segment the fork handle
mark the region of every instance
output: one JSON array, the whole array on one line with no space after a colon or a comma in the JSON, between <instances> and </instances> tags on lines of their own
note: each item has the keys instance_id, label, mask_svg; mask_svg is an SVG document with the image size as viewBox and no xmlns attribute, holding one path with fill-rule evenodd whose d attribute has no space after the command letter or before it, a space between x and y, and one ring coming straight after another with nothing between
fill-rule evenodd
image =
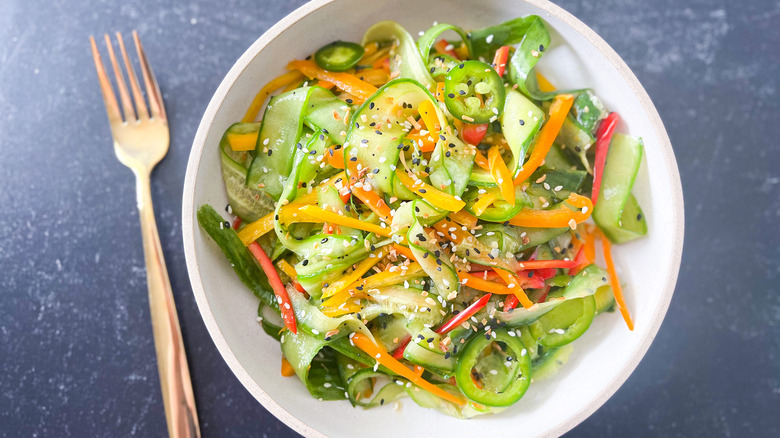
<instances>
[{"instance_id":1,"label":"fork handle","mask_svg":"<svg viewBox=\"0 0 780 438\"><path fill-rule=\"evenodd\" d=\"M193 391L179 323L153 210L149 172L136 171L137 202L140 219L147 276L149 298L157 361L169 436L173 438L187 438L200 437L200 432Z\"/></svg>"}]
</instances>

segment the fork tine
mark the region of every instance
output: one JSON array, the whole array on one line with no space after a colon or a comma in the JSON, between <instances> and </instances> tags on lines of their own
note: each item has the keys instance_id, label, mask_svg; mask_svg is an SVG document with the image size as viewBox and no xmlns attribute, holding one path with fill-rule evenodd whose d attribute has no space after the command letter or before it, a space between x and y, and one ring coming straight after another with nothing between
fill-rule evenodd
<instances>
[{"instance_id":1,"label":"fork tine","mask_svg":"<svg viewBox=\"0 0 780 438\"><path fill-rule=\"evenodd\" d=\"M136 116L125 80L116 58L110 38L108 34L104 34L105 41L115 76L123 109L125 120L136 120Z\"/></svg>"},{"instance_id":2,"label":"fork tine","mask_svg":"<svg viewBox=\"0 0 780 438\"><path fill-rule=\"evenodd\" d=\"M122 117L120 113L118 104L109 79L106 73L104 65L98 51L94 38L90 35L90 40L93 58L95 65L100 85L101 91L107 111L108 118L110 122L122 121Z\"/></svg>"},{"instance_id":3,"label":"fork tine","mask_svg":"<svg viewBox=\"0 0 780 438\"><path fill-rule=\"evenodd\" d=\"M152 116L156 118L158 117L166 121L167 118L161 93L158 84L136 31L134 29L132 33L133 36L143 75Z\"/></svg>"},{"instance_id":4,"label":"fork tine","mask_svg":"<svg viewBox=\"0 0 780 438\"><path fill-rule=\"evenodd\" d=\"M130 61L124 45L123 39L120 33L116 31L116 35L128 75L128 79L133 93L135 106L139 117L139 119L148 119L149 115L147 107L132 65Z\"/></svg>"}]
</instances>

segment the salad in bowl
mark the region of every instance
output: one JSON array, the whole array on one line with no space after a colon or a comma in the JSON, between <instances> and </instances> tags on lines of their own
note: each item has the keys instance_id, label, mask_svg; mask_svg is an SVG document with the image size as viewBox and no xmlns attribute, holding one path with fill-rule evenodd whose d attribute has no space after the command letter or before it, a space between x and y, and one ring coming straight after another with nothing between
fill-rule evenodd
<instances>
[{"instance_id":1,"label":"salad in bowl","mask_svg":"<svg viewBox=\"0 0 780 438\"><path fill-rule=\"evenodd\" d=\"M394 21L382 21L368 28L361 42L332 41L304 59L291 59L284 74L272 80L258 92L243 118L228 128L215 148L221 160L222 179L228 198L227 219L209 204L198 206L197 222L220 248L242 282L259 300L258 318L267 334L279 341L282 354L281 375L296 376L312 396L321 400L349 400L354 406L379 407L408 396L417 404L460 418L497 413L521 399L533 381L549 378L567 362L576 341L599 314L619 310L629 330L634 329L610 248L646 235L646 220L632 190L643 155L642 139L616 132L619 114L610 112L591 89L559 90L534 69L551 40L542 18L530 15L469 32L453 24L436 23L416 39Z\"/></svg>"}]
</instances>

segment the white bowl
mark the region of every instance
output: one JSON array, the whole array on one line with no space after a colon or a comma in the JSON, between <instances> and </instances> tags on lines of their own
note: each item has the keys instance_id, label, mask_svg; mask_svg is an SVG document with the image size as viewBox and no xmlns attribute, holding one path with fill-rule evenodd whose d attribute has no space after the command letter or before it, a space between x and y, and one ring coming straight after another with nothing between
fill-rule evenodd
<instances>
[{"instance_id":1,"label":"white bowl","mask_svg":"<svg viewBox=\"0 0 780 438\"><path fill-rule=\"evenodd\" d=\"M680 264L683 235L683 201L679 174L670 141L656 110L642 86L623 60L592 30L564 10L544 0L510 1L436 0L315 0L294 11L262 35L236 62L215 93L200 123L188 164L183 197L183 233L186 258L192 286L201 315L220 353L243 385L274 415L304 436L371 437L480 436L487 431L496 436L551 436L563 434L596 410L619 388L643 357L658 330L671 300ZM261 85L282 72L288 60L310 54L325 43L338 39L359 41L367 26L387 18L398 21L413 34L428 28L435 19L473 29L529 14L538 14L545 20L554 40L538 67L553 83L563 88L592 87L610 110L618 111L623 121L617 130L644 137L645 156L634 191L648 219L649 236L615 248L615 258L626 286L625 294L636 323L636 331L628 332L618 312L598 317L585 335L574 343L575 350L569 363L553 378L532 384L524 398L502 414L463 421L417 407L412 401L404 401L400 412L388 407L366 410L354 408L347 402L320 402L311 397L297 379L280 377L280 349L278 343L264 334L256 320L257 300L240 282L217 247L197 226L196 209L207 202L219 210L228 203L221 179L217 145L226 128L241 117Z\"/></svg>"}]
</instances>

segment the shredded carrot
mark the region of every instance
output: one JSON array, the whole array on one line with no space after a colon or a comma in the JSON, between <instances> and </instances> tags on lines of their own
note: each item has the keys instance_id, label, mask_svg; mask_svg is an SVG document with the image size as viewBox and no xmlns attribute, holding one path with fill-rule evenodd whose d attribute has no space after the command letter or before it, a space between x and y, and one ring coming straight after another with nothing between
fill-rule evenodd
<instances>
[{"instance_id":1,"label":"shredded carrot","mask_svg":"<svg viewBox=\"0 0 780 438\"><path fill-rule=\"evenodd\" d=\"M489 172L490 172L490 168L488 160L479 150L476 150L475 159L475 164L476 164L481 168Z\"/></svg>"},{"instance_id":2,"label":"shredded carrot","mask_svg":"<svg viewBox=\"0 0 780 438\"><path fill-rule=\"evenodd\" d=\"M295 375L295 372L292 366L288 360L284 357L282 357L281 362L281 375L284 377L290 377Z\"/></svg>"},{"instance_id":3,"label":"shredded carrot","mask_svg":"<svg viewBox=\"0 0 780 438\"><path fill-rule=\"evenodd\" d=\"M358 229L386 237L390 237L391 233L389 228L383 228L375 224L369 223L350 217L327 211L313 205L306 205L299 208L299 211L310 217L321 221Z\"/></svg>"},{"instance_id":4,"label":"shredded carrot","mask_svg":"<svg viewBox=\"0 0 780 438\"><path fill-rule=\"evenodd\" d=\"M511 175L500 153L500 146L492 146L488 152L488 161L491 175L500 189L501 197L513 207L515 203L515 189Z\"/></svg>"},{"instance_id":5,"label":"shredded carrot","mask_svg":"<svg viewBox=\"0 0 780 438\"><path fill-rule=\"evenodd\" d=\"M343 147L340 147L337 149L333 146L326 150L325 154L328 164L335 168L340 169L344 169L344 162Z\"/></svg>"},{"instance_id":6,"label":"shredded carrot","mask_svg":"<svg viewBox=\"0 0 780 438\"><path fill-rule=\"evenodd\" d=\"M610 281L612 288L614 297L623 318L628 326L629 330L633 331L634 327L634 324L624 298L621 285L613 261L611 251L611 243L608 238L601 236L603 255L607 266L607 270L610 276Z\"/></svg>"},{"instance_id":7,"label":"shredded carrot","mask_svg":"<svg viewBox=\"0 0 780 438\"><path fill-rule=\"evenodd\" d=\"M459 224L472 228L476 227L478 218L470 213L464 209L457 212L450 213L449 216L450 219Z\"/></svg>"},{"instance_id":8,"label":"shredded carrot","mask_svg":"<svg viewBox=\"0 0 780 438\"><path fill-rule=\"evenodd\" d=\"M435 43L433 47L437 53L441 54L445 54L459 60L461 59L459 55L454 51L454 47L448 49L449 44L447 40L442 39Z\"/></svg>"},{"instance_id":9,"label":"shredded carrot","mask_svg":"<svg viewBox=\"0 0 780 438\"><path fill-rule=\"evenodd\" d=\"M426 369L419 365L414 365L413 371L416 375L421 377L423 374L425 370Z\"/></svg>"},{"instance_id":10,"label":"shredded carrot","mask_svg":"<svg viewBox=\"0 0 780 438\"><path fill-rule=\"evenodd\" d=\"M298 70L309 78L313 78L330 82L340 89L345 91L353 95L360 101L367 99L377 91L376 87L348 73L339 73L327 71L319 67L315 62L308 60L297 60L289 63L287 68L293 70Z\"/></svg>"},{"instance_id":11,"label":"shredded carrot","mask_svg":"<svg viewBox=\"0 0 780 438\"><path fill-rule=\"evenodd\" d=\"M498 268L494 268L494 271L506 282L507 286L518 299L522 306L527 309L534 305L530 300L521 287L519 278L517 278L516 274Z\"/></svg>"},{"instance_id":12,"label":"shredded carrot","mask_svg":"<svg viewBox=\"0 0 780 438\"><path fill-rule=\"evenodd\" d=\"M551 105L549 111L549 118L537 135L535 140L535 144L528 160L523 165L520 171L514 180L514 185L519 185L535 172L544 160L560 130L571 107L575 96L568 94L561 94L556 96Z\"/></svg>"},{"instance_id":13,"label":"shredded carrot","mask_svg":"<svg viewBox=\"0 0 780 438\"><path fill-rule=\"evenodd\" d=\"M401 254L410 260L415 261L416 261L416 259L410 248L407 247L396 243L393 245L397 252Z\"/></svg>"},{"instance_id":14,"label":"shredded carrot","mask_svg":"<svg viewBox=\"0 0 780 438\"><path fill-rule=\"evenodd\" d=\"M359 199L374 212L379 216L381 220L388 224L392 222L392 217L391 210L382 197L372 190L367 190L362 187L358 187L353 185L351 190L353 195Z\"/></svg>"},{"instance_id":15,"label":"shredded carrot","mask_svg":"<svg viewBox=\"0 0 780 438\"><path fill-rule=\"evenodd\" d=\"M448 392L437 386L423 379L413 371L390 355L380 346L376 344L364 334L360 333L353 333L350 338L354 345L376 360L379 364L384 366L393 372L407 379L419 387L430 392L435 395L459 406L464 406L466 402L464 399Z\"/></svg>"},{"instance_id":16,"label":"shredded carrot","mask_svg":"<svg viewBox=\"0 0 780 438\"><path fill-rule=\"evenodd\" d=\"M560 205L558 208L550 210L541 210L523 209L515 216L509 220L510 225L535 228L563 228L568 226L574 228L578 224L588 219L592 212L592 203L590 199L584 196L572 192L567 199L566 203L576 208L573 210L564 205Z\"/></svg>"},{"instance_id":17,"label":"shredded carrot","mask_svg":"<svg viewBox=\"0 0 780 438\"><path fill-rule=\"evenodd\" d=\"M295 83L303 78L303 74L301 72L291 71L277 77L266 84L257 94L254 98L247 111L242 119L243 124L252 122L256 119L263 104L273 91L286 86L292 83Z\"/></svg>"},{"instance_id":18,"label":"shredded carrot","mask_svg":"<svg viewBox=\"0 0 780 438\"><path fill-rule=\"evenodd\" d=\"M406 187L420 196L432 205L441 209L452 211L459 211L465 206L465 202L451 195L436 189L419 179L415 180L400 168L396 170L396 175L399 181Z\"/></svg>"},{"instance_id":19,"label":"shredded carrot","mask_svg":"<svg viewBox=\"0 0 780 438\"><path fill-rule=\"evenodd\" d=\"M334 87L335 86L332 82L320 80L317 84L319 86L326 89L330 89Z\"/></svg>"},{"instance_id":20,"label":"shredded carrot","mask_svg":"<svg viewBox=\"0 0 780 438\"><path fill-rule=\"evenodd\" d=\"M423 135L418 131L407 134L406 138L414 142L417 144L421 152L431 152L435 149L436 141L436 136L429 133Z\"/></svg>"}]
</instances>

